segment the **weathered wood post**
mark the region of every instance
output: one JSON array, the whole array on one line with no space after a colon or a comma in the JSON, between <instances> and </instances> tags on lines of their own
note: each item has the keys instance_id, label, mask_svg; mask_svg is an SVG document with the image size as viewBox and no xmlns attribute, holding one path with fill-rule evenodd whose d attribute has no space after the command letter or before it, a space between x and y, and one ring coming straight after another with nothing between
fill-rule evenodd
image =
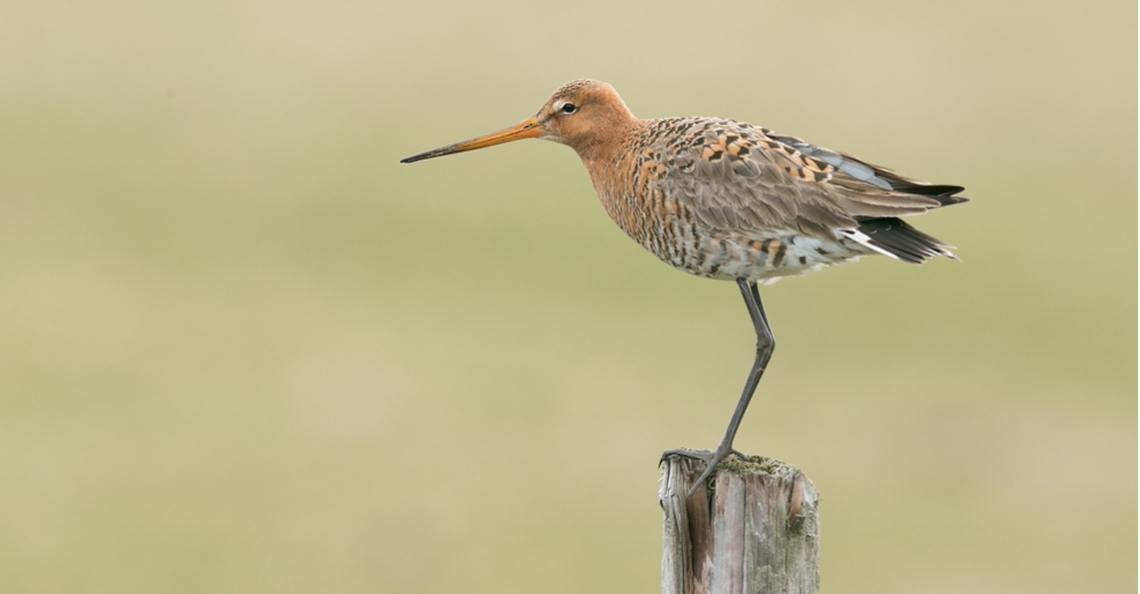
<instances>
[{"instance_id":1,"label":"weathered wood post","mask_svg":"<svg viewBox=\"0 0 1140 594\"><path fill-rule=\"evenodd\" d=\"M712 494L704 484L688 499L686 493L703 469L703 463L674 453L663 458L664 473L659 497L664 513L662 575L661 594L818 594L818 564L819 527L818 514L818 494L810 480L795 466L773 459L754 456L745 461L733 456L722 462L712 480Z\"/></svg>"}]
</instances>

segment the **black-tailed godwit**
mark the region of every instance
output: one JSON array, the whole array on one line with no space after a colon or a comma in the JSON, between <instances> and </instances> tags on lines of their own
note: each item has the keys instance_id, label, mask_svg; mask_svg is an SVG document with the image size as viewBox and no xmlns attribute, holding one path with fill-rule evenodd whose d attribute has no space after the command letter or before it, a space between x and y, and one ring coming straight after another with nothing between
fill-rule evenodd
<instances>
[{"instance_id":1,"label":"black-tailed godwit","mask_svg":"<svg viewBox=\"0 0 1140 594\"><path fill-rule=\"evenodd\" d=\"M950 247L898 218L965 201L959 186L935 185L903 177L891 170L757 126L719 118L636 119L611 85L591 80L577 80L558 88L534 117L500 131L405 158L400 162L408 163L527 138L546 138L574 148L585 166L605 210L624 232L660 259L678 269L707 278L735 281L744 299L757 336L755 360L725 434L714 452L677 451L708 462L694 489L709 477L721 459L734 452L733 443L738 427L775 346L757 284L877 253L909 263L921 263L934 256L954 257Z\"/></svg>"}]
</instances>

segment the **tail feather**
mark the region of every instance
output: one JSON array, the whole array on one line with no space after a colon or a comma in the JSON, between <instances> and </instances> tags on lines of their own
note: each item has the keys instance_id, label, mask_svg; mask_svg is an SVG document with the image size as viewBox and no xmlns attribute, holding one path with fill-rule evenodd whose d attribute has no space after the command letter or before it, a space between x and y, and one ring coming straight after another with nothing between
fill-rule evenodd
<instances>
[{"instance_id":1,"label":"tail feather","mask_svg":"<svg viewBox=\"0 0 1140 594\"><path fill-rule=\"evenodd\" d=\"M947 206L966 202L970 200L963 196L955 195L965 189L959 186L945 185L902 184L893 187L894 190L918 195L927 196L939 201L940 206Z\"/></svg>"},{"instance_id":2,"label":"tail feather","mask_svg":"<svg viewBox=\"0 0 1140 594\"><path fill-rule=\"evenodd\" d=\"M957 259L955 255L950 251L953 247L919 231L899 218L877 218L859 222L858 230L847 233L849 237L877 252L911 263L920 263L937 255Z\"/></svg>"}]
</instances>

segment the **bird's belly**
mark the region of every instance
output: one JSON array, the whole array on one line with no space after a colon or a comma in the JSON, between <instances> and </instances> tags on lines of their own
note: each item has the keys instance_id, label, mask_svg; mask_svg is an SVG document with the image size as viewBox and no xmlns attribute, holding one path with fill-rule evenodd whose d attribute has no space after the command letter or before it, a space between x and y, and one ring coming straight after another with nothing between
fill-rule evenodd
<instances>
[{"instance_id":1,"label":"bird's belly","mask_svg":"<svg viewBox=\"0 0 1140 594\"><path fill-rule=\"evenodd\" d=\"M848 243L795 234L781 234L756 239L740 236L688 238L675 249L659 250L654 246L646 246L665 262L681 270L701 277L729 280L741 278L773 281L781 277L797 275L829 265L852 260L867 253Z\"/></svg>"}]
</instances>

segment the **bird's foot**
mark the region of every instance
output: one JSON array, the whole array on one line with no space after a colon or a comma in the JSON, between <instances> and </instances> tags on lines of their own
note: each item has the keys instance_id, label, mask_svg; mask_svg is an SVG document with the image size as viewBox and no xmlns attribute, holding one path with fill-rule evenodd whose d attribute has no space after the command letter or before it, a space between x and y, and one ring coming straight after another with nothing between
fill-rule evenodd
<instances>
[{"instance_id":1,"label":"bird's foot","mask_svg":"<svg viewBox=\"0 0 1140 594\"><path fill-rule=\"evenodd\" d=\"M708 450L672 449L663 452L659 461L659 467L664 464L667 458L671 456L676 455L702 461L706 461L711 460L714 455L712 451Z\"/></svg>"},{"instance_id":2,"label":"bird's foot","mask_svg":"<svg viewBox=\"0 0 1140 594\"><path fill-rule=\"evenodd\" d=\"M731 444L721 443L715 451L679 449L665 451L662 455L661 462L662 464L668 456L677 455L706 462L706 467L700 476L691 486L685 497L691 497L698 487L704 483L711 475L719 463L731 454L734 454L742 459L747 460L748 456L732 448Z\"/></svg>"}]
</instances>

